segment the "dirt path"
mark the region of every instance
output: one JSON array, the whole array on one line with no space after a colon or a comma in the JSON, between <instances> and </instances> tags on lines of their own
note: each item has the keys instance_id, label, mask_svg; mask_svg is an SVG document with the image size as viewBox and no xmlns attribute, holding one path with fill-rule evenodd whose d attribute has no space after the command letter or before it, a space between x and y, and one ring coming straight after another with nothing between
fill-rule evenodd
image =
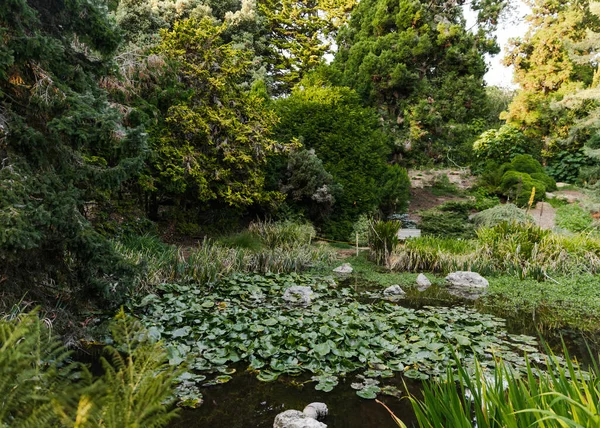
<instances>
[{"instance_id":1,"label":"dirt path","mask_svg":"<svg viewBox=\"0 0 600 428\"><path fill-rule=\"evenodd\" d=\"M555 222L556 209L552 207L549 203L545 202L538 202L535 208L528 213L533 217L533 218L537 225L544 229L550 230L554 228Z\"/></svg>"}]
</instances>

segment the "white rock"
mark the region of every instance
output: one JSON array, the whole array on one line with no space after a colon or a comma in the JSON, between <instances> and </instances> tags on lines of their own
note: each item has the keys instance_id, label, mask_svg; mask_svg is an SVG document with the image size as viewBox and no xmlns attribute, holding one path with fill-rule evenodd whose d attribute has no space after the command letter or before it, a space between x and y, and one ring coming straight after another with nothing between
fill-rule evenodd
<instances>
[{"instance_id":1,"label":"white rock","mask_svg":"<svg viewBox=\"0 0 600 428\"><path fill-rule=\"evenodd\" d=\"M346 263L342 265L334 269L333 268L333 272L343 274L349 274L353 272L353 268L352 267L349 263Z\"/></svg>"},{"instance_id":2,"label":"white rock","mask_svg":"<svg viewBox=\"0 0 600 428\"><path fill-rule=\"evenodd\" d=\"M273 426L273 428L326 428L328 426L312 418L308 417L303 413L297 410L288 410L281 413L276 416Z\"/></svg>"},{"instance_id":3,"label":"white rock","mask_svg":"<svg viewBox=\"0 0 600 428\"><path fill-rule=\"evenodd\" d=\"M430 287L432 285L430 280L422 273L420 273L417 278L416 281L419 291L423 291Z\"/></svg>"},{"instance_id":4,"label":"white rock","mask_svg":"<svg viewBox=\"0 0 600 428\"><path fill-rule=\"evenodd\" d=\"M306 286L291 286L285 290L282 299L291 304L291 305L308 306L311 304L312 298L313 293L311 288Z\"/></svg>"},{"instance_id":5,"label":"white rock","mask_svg":"<svg viewBox=\"0 0 600 428\"><path fill-rule=\"evenodd\" d=\"M489 282L483 277L479 273L467 271L459 271L451 273L445 278L452 286L457 287L466 287L482 289L489 287Z\"/></svg>"},{"instance_id":6,"label":"white rock","mask_svg":"<svg viewBox=\"0 0 600 428\"><path fill-rule=\"evenodd\" d=\"M384 290L384 295L389 296L397 296L406 294L402 288L398 285L392 285Z\"/></svg>"},{"instance_id":7,"label":"white rock","mask_svg":"<svg viewBox=\"0 0 600 428\"><path fill-rule=\"evenodd\" d=\"M317 402L313 402L306 406L303 411L304 415L313 419L320 420L326 417L328 413L328 409L326 403Z\"/></svg>"}]
</instances>

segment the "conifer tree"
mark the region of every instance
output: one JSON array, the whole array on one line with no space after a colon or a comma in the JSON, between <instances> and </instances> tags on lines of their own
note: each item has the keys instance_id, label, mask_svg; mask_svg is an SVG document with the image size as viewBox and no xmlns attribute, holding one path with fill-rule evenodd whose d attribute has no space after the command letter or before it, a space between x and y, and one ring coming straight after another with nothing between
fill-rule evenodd
<instances>
[{"instance_id":1,"label":"conifer tree","mask_svg":"<svg viewBox=\"0 0 600 428\"><path fill-rule=\"evenodd\" d=\"M120 42L118 31L101 2L78 0L64 2L59 0L39 1L13 0L8 7L0 8L0 35L3 40L0 50L0 271L14 293L22 295L29 288L30 297L52 294L61 296L82 293L87 298L102 296L116 302L125 289L131 269L120 260L108 242L93 230L86 216L94 214L93 203L107 196L142 167L146 142L142 129L129 129L120 112L112 107L97 81L109 70L111 57ZM26 288L16 287L21 282Z\"/></svg>"}]
</instances>

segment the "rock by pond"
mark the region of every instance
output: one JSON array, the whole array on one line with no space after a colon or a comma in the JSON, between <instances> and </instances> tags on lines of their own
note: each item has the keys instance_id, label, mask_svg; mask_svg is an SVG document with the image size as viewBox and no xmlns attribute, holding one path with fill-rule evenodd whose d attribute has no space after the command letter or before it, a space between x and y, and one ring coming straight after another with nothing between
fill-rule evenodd
<instances>
[{"instance_id":1,"label":"rock by pond","mask_svg":"<svg viewBox=\"0 0 600 428\"><path fill-rule=\"evenodd\" d=\"M340 266L334 269L333 268L333 272L340 274L350 274L354 271L353 270L352 266L348 263L345 263Z\"/></svg>"},{"instance_id":2,"label":"rock by pond","mask_svg":"<svg viewBox=\"0 0 600 428\"><path fill-rule=\"evenodd\" d=\"M477 272L463 271L458 271L449 274L445 279L449 284L449 293L458 297L472 300L479 298L489 285L489 282Z\"/></svg>"},{"instance_id":3,"label":"rock by pond","mask_svg":"<svg viewBox=\"0 0 600 428\"><path fill-rule=\"evenodd\" d=\"M322 423L300 411L296 410L286 410L276 416L274 421L273 428L327 428L327 425Z\"/></svg>"},{"instance_id":4,"label":"rock by pond","mask_svg":"<svg viewBox=\"0 0 600 428\"><path fill-rule=\"evenodd\" d=\"M303 413L308 417L318 420L323 420L327 416L328 412L328 408L326 404L321 402L313 402L308 405L304 408Z\"/></svg>"},{"instance_id":5,"label":"rock by pond","mask_svg":"<svg viewBox=\"0 0 600 428\"><path fill-rule=\"evenodd\" d=\"M417 276L416 283L420 292L424 291L432 285L431 281L422 273L421 273Z\"/></svg>"},{"instance_id":6,"label":"rock by pond","mask_svg":"<svg viewBox=\"0 0 600 428\"><path fill-rule=\"evenodd\" d=\"M383 293L386 296L403 296L406 294L404 290L398 285L392 285L384 290Z\"/></svg>"},{"instance_id":7,"label":"rock by pond","mask_svg":"<svg viewBox=\"0 0 600 428\"><path fill-rule=\"evenodd\" d=\"M306 286L291 286L285 290L282 299L288 303L294 306L302 306L306 307L310 305L312 301L313 292L311 288Z\"/></svg>"}]
</instances>

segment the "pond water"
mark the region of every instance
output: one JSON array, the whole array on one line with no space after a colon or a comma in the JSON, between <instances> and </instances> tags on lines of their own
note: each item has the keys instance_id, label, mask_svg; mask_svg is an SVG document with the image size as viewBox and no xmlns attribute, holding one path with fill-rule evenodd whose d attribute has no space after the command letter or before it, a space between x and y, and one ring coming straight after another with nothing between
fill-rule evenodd
<instances>
[{"instance_id":1,"label":"pond water","mask_svg":"<svg viewBox=\"0 0 600 428\"><path fill-rule=\"evenodd\" d=\"M245 365L239 365L237 372L229 382L224 384L202 389L204 404L198 409L181 411L179 418L170 425L173 428L185 427L194 428L272 428L275 416L280 412L291 409L302 410L307 404L317 401L326 403L329 409L329 415L325 421L329 428L363 428L367 427L388 428L397 427L386 410L373 400L359 398L350 384L357 381L353 373L342 379L332 392L316 391L313 383L301 384L309 378L282 376L275 382L262 382L256 379L256 375L245 371ZM587 361L589 355L586 343L591 339L576 331L562 330L542 331L542 336L555 352L561 351L563 339L569 351L581 361ZM415 309L425 306L474 306L473 302L450 299L434 286L431 290L418 296L410 294L398 304ZM494 313L507 319L507 329L509 333L539 336L536 326L531 314L519 313L502 314ZM390 396L380 394L378 399L382 401L401 419L410 427L415 421L409 399ZM393 378L383 379L381 384L397 386L401 397L408 392L418 395L422 384L418 380L404 379L399 374ZM592 340L591 347L596 356L600 348ZM357 286L347 282L346 286Z\"/></svg>"}]
</instances>

